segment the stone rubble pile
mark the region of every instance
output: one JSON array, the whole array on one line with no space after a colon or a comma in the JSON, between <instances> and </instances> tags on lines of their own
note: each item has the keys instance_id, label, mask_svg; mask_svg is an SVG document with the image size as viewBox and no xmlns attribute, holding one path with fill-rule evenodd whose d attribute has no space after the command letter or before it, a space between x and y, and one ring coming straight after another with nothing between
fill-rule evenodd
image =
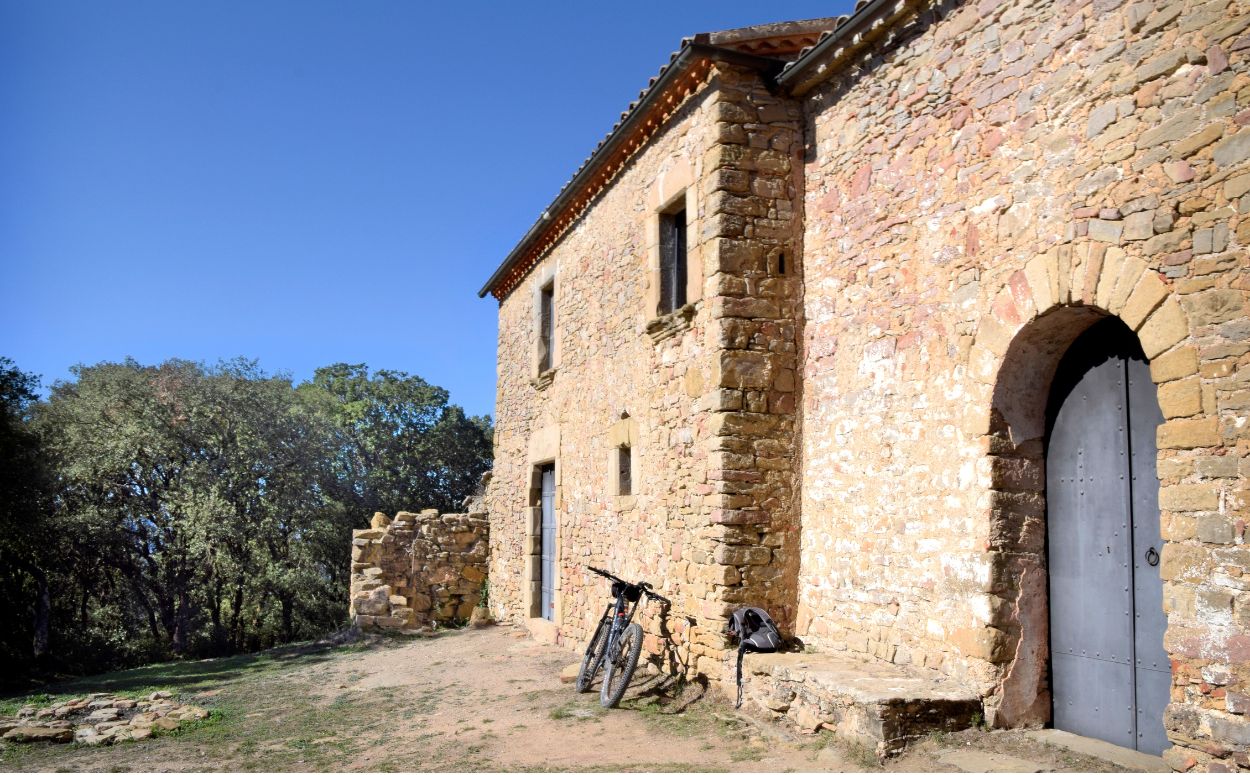
<instances>
[{"instance_id":1,"label":"stone rubble pile","mask_svg":"<svg viewBox=\"0 0 1250 775\"><path fill-rule=\"evenodd\" d=\"M0 718L0 740L18 743L43 742L97 745L149 738L156 731L173 731L186 722L206 719L210 713L203 708L174 701L170 692L158 691L141 700L99 693L60 702L45 708L28 705L20 709L16 718Z\"/></svg>"}]
</instances>

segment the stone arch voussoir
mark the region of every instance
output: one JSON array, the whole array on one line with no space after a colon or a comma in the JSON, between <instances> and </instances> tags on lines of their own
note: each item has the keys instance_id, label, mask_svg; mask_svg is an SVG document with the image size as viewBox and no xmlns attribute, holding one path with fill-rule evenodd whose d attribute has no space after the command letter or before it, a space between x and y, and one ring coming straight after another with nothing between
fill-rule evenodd
<instances>
[{"instance_id":1,"label":"stone arch voussoir","mask_svg":"<svg viewBox=\"0 0 1250 775\"><path fill-rule=\"evenodd\" d=\"M999 675L996 690L986 699L987 721L1001 728L1049 721L1047 584L1045 550L1045 486L1044 453L1045 415L1051 380L1066 349L1087 328L1107 316L1116 316L1137 334L1157 385L1176 377L1170 362L1184 359L1189 331L1186 315L1166 280L1140 260L1115 247L1091 241L1054 247L1005 279L979 322L969 358L969 376L980 385L979 396L969 404L963 430L982 439L989 462L989 526L986 548L991 553L990 630L997 646L990 651Z\"/></svg>"}]
</instances>

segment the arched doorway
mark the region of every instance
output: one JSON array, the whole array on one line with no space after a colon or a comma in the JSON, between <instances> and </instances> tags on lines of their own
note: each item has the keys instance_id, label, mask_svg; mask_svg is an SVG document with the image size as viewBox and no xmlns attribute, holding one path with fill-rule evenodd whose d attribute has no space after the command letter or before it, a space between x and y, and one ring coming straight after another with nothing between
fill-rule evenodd
<instances>
[{"instance_id":1,"label":"arched doorway","mask_svg":"<svg viewBox=\"0 0 1250 775\"><path fill-rule=\"evenodd\" d=\"M1047 414L1046 456L1047 550L1052 701L1054 727L1158 755L1169 745L1162 721L1171 683L1170 664L1162 643L1166 624L1158 564L1161 548L1156 467L1156 428L1163 420L1145 357L1136 335L1117 318L1105 318L1077 337L1061 360L1051 386Z\"/></svg>"}]
</instances>

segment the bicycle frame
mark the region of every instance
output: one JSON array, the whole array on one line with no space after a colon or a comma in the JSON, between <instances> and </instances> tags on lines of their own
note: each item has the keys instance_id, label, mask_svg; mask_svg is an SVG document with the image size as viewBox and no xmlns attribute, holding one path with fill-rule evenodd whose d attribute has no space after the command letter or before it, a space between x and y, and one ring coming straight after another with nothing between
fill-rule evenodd
<instances>
[{"instance_id":1,"label":"bicycle frame","mask_svg":"<svg viewBox=\"0 0 1250 775\"><path fill-rule=\"evenodd\" d=\"M605 617L611 610L612 618L606 643L606 654L611 655L617 653L614 648L618 641L619 636L632 621L639 605L646 596L646 589L631 605L627 600L625 594L626 588L622 588L614 602L605 608ZM625 610L628 605L628 615L625 615Z\"/></svg>"},{"instance_id":2,"label":"bicycle frame","mask_svg":"<svg viewBox=\"0 0 1250 775\"><path fill-rule=\"evenodd\" d=\"M587 565L589 570L619 585L619 591L614 601L606 606L602 618L611 615L611 621L606 636L604 653L610 657L616 654L620 636L632 621L640 604L646 599L658 601L665 605L672 605L670 600L652 591L651 585L644 582L633 584L605 571ZM626 594L631 588L640 590L638 597L631 605L627 599Z\"/></svg>"}]
</instances>

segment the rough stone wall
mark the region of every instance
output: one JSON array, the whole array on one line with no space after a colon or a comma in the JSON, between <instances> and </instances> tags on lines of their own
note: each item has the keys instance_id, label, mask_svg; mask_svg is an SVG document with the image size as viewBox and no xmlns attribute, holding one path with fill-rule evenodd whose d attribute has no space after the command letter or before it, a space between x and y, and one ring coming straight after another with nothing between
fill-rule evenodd
<instances>
[{"instance_id":1,"label":"rough stone wall","mask_svg":"<svg viewBox=\"0 0 1250 775\"><path fill-rule=\"evenodd\" d=\"M581 567L590 563L653 582L677 603L664 621L645 615L649 653L669 637L678 666L723 676L723 616L741 603L763 604L811 646L942 671L976 688L996 725L1039 724L1048 718L1043 418L1050 378L1068 344L1101 316L1116 315L1139 334L1167 421L1159 433L1164 580L1175 685L1166 723L1175 744L1168 761L1181 768L1246 765L1250 590L1245 539L1250 424L1246 420L1250 219L1250 17L1246 0L1129 3L1110 0L909 3L920 14L855 61L831 63L834 79L804 97L802 134L792 104L763 88L755 73L719 66L501 305L495 475L489 493L495 615L527 621L536 569L536 464L556 463L557 565L555 623L530 626L574 647L587 638L604 602L606 587ZM678 315L655 320L647 231L657 203L685 184L693 188L691 261L701 270L702 292ZM534 374L536 289L555 279L556 369ZM629 437L637 466L633 496L612 495L611 451Z\"/></svg>"},{"instance_id":2,"label":"rough stone wall","mask_svg":"<svg viewBox=\"0 0 1250 775\"><path fill-rule=\"evenodd\" d=\"M602 566L623 577L650 581L675 604L667 625L687 662L693 658L688 616L697 616L711 594L710 579L692 574L687 556L695 544L710 547L699 532L704 523L707 488L708 401L704 387L712 372L714 346L706 300L693 300L685 329L654 342L645 329L656 316L648 301L653 280L647 264L649 219L655 188L668 178L680 178L698 186L705 178L701 158L713 125L714 104L700 94L685 102L644 154L637 156L535 269L500 303L494 468L487 496L491 521L491 608L496 619L527 623L542 636L574 648L588 639L609 594L605 581L585 570L586 565ZM556 463L556 618L550 628L531 618L530 601L538 570L533 559L538 548L533 509L538 506L534 466ZM556 362L544 385L533 372L536 332L533 312L535 288L554 277ZM611 487L612 429L626 415L635 425L633 496L616 496ZM648 653L658 653L661 628L652 605L641 609ZM688 254L700 256L707 214L702 201L686 217L696 241Z\"/></svg>"},{"instance_id":3,"label":"rough stone wall","mask_svg":"<svg viewBox=\"0 0 1250 775\"><path fill-rule=\"evenodd\" d=\"M721 623L731 610L746 604L767 608L786 634L792 633L797 598L798 542L797 336L801 321L801 114L798 102L770 93L754 71L722 70L717 86L717 140L704 157L714 190L709 199L716 236L709 286L718 352L711 385L714 413L710 419L713 436L708 474L711 533L715 546L710 562L726 585L721 608L714 619Z\"/></svg>"},{"instance_id":4,"label":"rough stone wall","mask_svg":"<svg viewBox=\"0 0 1250 775\"><path fill-rule=\"evenodd\" d=\"M940 669L980 687L993 720L1000 724L1037 723L1048 717L1042 449L1046 387L1066 344L1102 314L1116 314L1137 332L1149 358L1166 419L1159 434L1167 647L1173 658L1174 689L1165 722L1174 743L1167 760L1178 768L1245 766L1250 733L1250 556L1244 544L1250 462L1248 396L1250 258L1250 7L1246 2L984 1L929 7L917 22L808 96L804 262L802 563L797 631L810 644Z\"/></svg>"},{"instance_id":5,"label":"rough stone wall","mask_svg":"<svg viewBox=\"0 0 1250 775\"><path fill-rule=\"evenodd\" d=\"M756 74L718 65L705 89L689 99L500 307L495 465L488 497L492 519L492 604L496 617L517 619L573 648L588 639L607 599L606 583L583 569L588 564L652 582L676 604L661 622L654 607L644 613L647 653L667 656L669 668L718 675L723 671L725 613L745 601L793 612L797 563L795 404L798 218L796 208L800 121L797 107L769 94ZM701 291L681 313L657 319L650 301L647 235L656 206L687 184L696 194L687 198L692 270L703 278ZM556 462L557 562L556 616L552 626L530 619L527 601L535 578L535 464ZM554 373L536 380L531 368L535 340L533 290L554 278L558 358ZM636 426L634 494L627 497L612 495L609 464L616 427L625 417Z\"/></svg>"},{"instance_id":6,"label":"rough stone wall","mask_svg":"<svg viewBox=\"0 0 1250 775\"><path fill-rule=\"evenodd\" d=\"M350 615L355 625L364 630L412 630L434 624L468 620L473 609L479 602L487 571L489 524L485 513L477 511L465 514L441 514L432 509L418 513L398 512L393 521L381 513L375 514L370 529L353 531Z\"/></svg>"}]
</instances>

